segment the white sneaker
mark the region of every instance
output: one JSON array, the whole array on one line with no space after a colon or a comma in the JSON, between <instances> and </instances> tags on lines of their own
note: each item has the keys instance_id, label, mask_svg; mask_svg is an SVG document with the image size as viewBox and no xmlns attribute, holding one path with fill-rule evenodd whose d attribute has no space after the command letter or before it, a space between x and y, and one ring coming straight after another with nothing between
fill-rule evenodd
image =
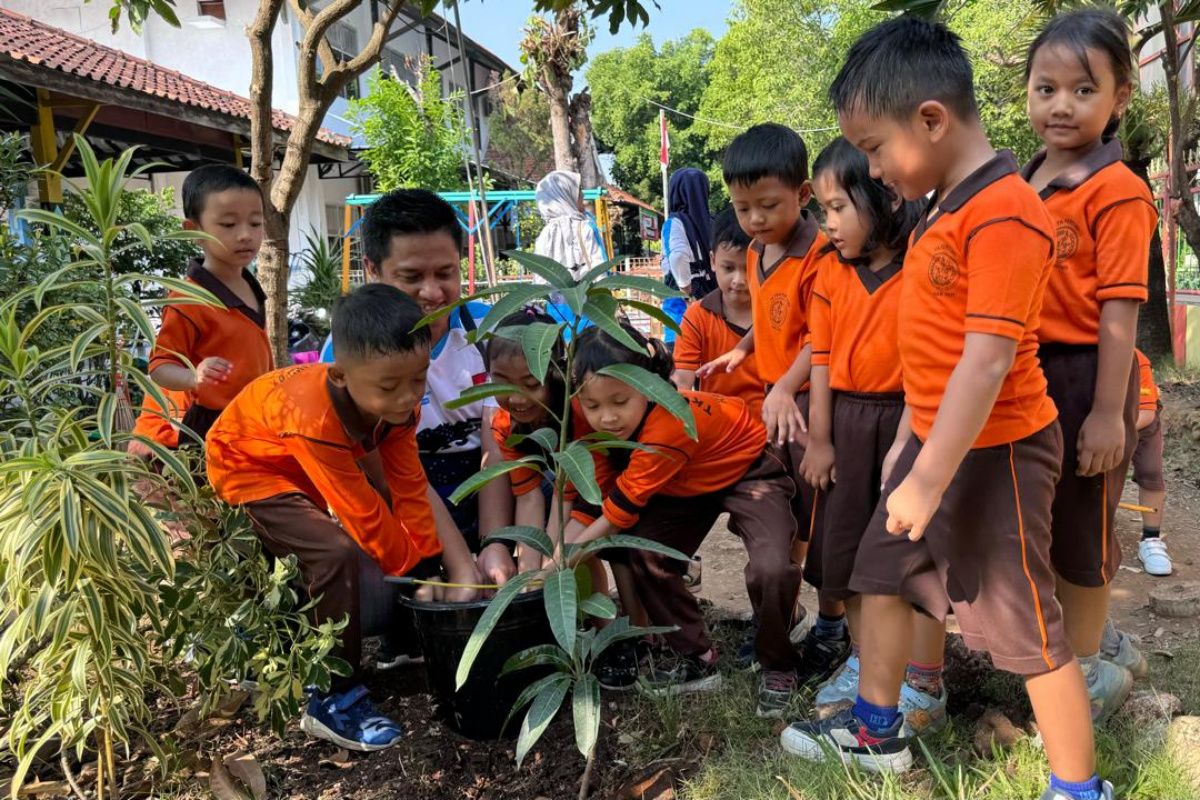
<instances>
[{"instance_id":1,"label":"white sneaker","mask_svg":"<svg viewBox=\"0 0 1200 800\"><path fill-rule=\"evenodd\" d=\"M820 687L815 696L816 713L819 719L824 719L835 714L841 710L852 706L857 696L859 686L860 664L858 656L852 654L838 671Z\"/></svg>"},{"instance_id":2,"label":"white sneaker","mask_svg":"<svg viewBox=\"0 0 1200 800\"><path fill-rule=\"evenodd\" d=\"M1138 557L1146 573L1155 576L1167 576L1173 573L1173 567L1165 541L1160 538L1141 539L1138 546Z\"/></svg>"},{"instance_id":3,"label":"white sneaker","mask_svg":"<svg viewBox=\"0 0 1200 800\"><path fill-rule=\"evenodd\" d=\"M905 718L905 732L908 737L914 738L935 733L943 727L947 720L947 692L943 684L940 695L936 697L914 688L906 682L901 687L899 710Z\"/></svg>"}]
</instances>

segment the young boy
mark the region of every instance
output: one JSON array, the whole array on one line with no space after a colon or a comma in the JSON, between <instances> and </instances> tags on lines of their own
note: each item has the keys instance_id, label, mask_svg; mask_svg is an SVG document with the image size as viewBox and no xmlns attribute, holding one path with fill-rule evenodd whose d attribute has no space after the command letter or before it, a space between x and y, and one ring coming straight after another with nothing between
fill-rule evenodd
<instances>
[{"instance_id":1,"label":"young boy","mask_svg":"<svg viewBox=\"0 0 1200 800\"><path fill-rule=\"evenodd\" d=\"M718 289L707 294L700 302L690 305L684 314L673 353L675 366L672 380L681 391L697 388L701 391L743 398L755 418L761 417L763 385L755 367L753 354L733 373L719 372L710 375L696 385L696 371L704 364L733 349L749 331L752 323L751 303L746 272L746 253L751 241L741 228L732 208L726 208L714 221L710 259L716 275Z\"/></svg>"},{"instance_id":2,"label":"young boy","mask_svg":"<svg viewBox=\"0 0 1200 800\"><path fill-rule=\"evenodd\" d=\"M443 506L429 503L426 478L418 455L416 434L430 361L430 331L413 328L424 314L413 301L391 286L367 285L341 300L334 316L335 363L289 367L254 380L227 408L210 431L207 453L208 477L220 499L243 507L254 522L265 548L278 557L295 555L318 622L348 620L337 655L351 664L351 676L334 678L330 691L311 694L301 730L349 749L368 751L391 747L402 735L398 725L374 710L360 679L361 638L392 626L398 605L394 586L384 583L384 575L431 575L443 564L452 582L471 584L480 580L466 543ZM458 590L450 599L472 600L469 591Z\"/></svg>"},{"instance_id":3,"label":"young boy","mask_svg":"<svg viewBox=\"0 0 1200 800\"><path fill-rule=\"evenodd\" d=\"M1050 508L1061 462L1063 440L1036 356L1040 304L1054 256L1055 226L1034 190L1019 177L1013 155L992 150L979 118L970 63L956 36L940 25L902 16L869 30L853 46L830 92L845 137L868 155L872 173L908 200L934 192L904 261L897 341L913 435L900 455L858 553L850 588L863 594L860 691L853 707L822 721L795 722L780 737L785 750L816 761L833 756L879 771L904 771L913 761L897 706L910 642L912 606L941 619L952 607L969 647L987 650L998 667L1023 674L1053 774L1043 800L1098 800L1111 797L1111 787L1096 776L1090 709L1082 674L1065 634L1050 561Z\"/></svg>"},{"instance_id":4,"label":"young boy","mask_svg":"<svg viewBox=\"0 0 1200 800\"><path fill-rule=\"evenodd\" d=\"M492 480L474 495L453 506L445 501L462 482L486 465L504 461L491 433L491 418L497 407L493 398L452 410L445 404L459 397L461 392L488 379L481 348L465 339L487 313L488 306L473 302L429 324L434 341L417 435L422 466L440 503L445 504L472 550L477 552L486 533L512 523L513 501L508 480ZM452 207L431 191L401 189L385 194L369 207L360 224L366 280L395 287L417 302L425 316L461 300L460 254L463 234ZM491 581L501 583L515 570L507 545L495 542L480 551L481 568ZM333 362L336 338L332 333L322 350L321 361ZM379 663L386 668L400 662L386 652Z\"/></svg>"},{"instance_id":5,"label":"young boy","mask_svg":"<svg viewBox=\"0 0 1200 800\"><path fill-rule=\"evenodd\" d=\"M1164 506L1166 497L1163 476L1163 435L1161 421L1161 401L1149 359L1139 350L1135 350L1140 375L1139 407L1137 419L1138 440L1132 461L1134 482L1139 486L1139 504L1154 510L1143 512L1143 533L1138 549L1138 556L1146 573L1156 576L1166 576L1172 573L1173 567L1165 542L1160 535Z\"/></svg>"},{"instance_id":6,"label":"young boy","mask_svg":"<svg viewBox=\"0 0 1200 800\"><path fill-rule=\"evenodd\" d=\"M163 411L149 398L134 431L169 447L200 443L223 408L250 382L272 369L272 352L265 330L265 293L247 267L259 251L263 236L263 206L260 188L245 172L229 165L214 164L200 167L186 177L182 190L185 229L202 231L214 238L201 241L204 258L190 262L186 279L215 295L221 306L180 302L166 307L148 368L151 379L164 389L173 407ZM149 451L137 444L131 450L143 455ZM191 432L180 432L179 424Z\"/></svg>"},{"instance_id":7,"label":"young boy","mask_svg":"<svg viewBox=\"0 0 1200 800\"><path fill-rule=\"evenodd\" d=\"M800 539L793 548L793 560L803 564L806 544L819 536L823 517L821 494L806 483L800 471L807 439L806 422L811 351L807 319L813 285L820 263L837 257L826 249L827 240L814 217L805 209L811 198L806 147L799 134L781 125L768 123L752 127L732 140L724 156L723 173L741 229L755 238L747 251L747 274L752 303L753 328L734 349L699 370L702 380L722 370L733 372L753 352L760 377L767 387L762 412L770 441L787 446L798 490L793 508L800 527ZM842 604L821 599L819 617L804 639L797 677L798 684L814 686L829 678L849 656L850 640Z\"/></svg>"}]
</instances>

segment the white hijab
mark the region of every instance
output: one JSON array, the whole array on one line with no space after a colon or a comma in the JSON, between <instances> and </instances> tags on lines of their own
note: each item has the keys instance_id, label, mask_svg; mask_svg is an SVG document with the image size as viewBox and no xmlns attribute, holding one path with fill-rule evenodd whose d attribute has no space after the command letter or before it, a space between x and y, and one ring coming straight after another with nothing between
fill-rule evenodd
<instances>
[{"instance_id":1,"label":"white hijab","mask_svg":"<svg viewBox=\"0 0 1200 800\"><path fill-rule=\"evenodd\" d=\"M589 269L603 262L604 258L588 221L580 208L581 180L579 173L561 170L549 172L536 186L535 195L538 210L546 224L535 241L534 250L536 254L548 257L566 266L576 280ZM540 276L534 276L534 281L541 282Z\"/></svg>"}]
</instances>

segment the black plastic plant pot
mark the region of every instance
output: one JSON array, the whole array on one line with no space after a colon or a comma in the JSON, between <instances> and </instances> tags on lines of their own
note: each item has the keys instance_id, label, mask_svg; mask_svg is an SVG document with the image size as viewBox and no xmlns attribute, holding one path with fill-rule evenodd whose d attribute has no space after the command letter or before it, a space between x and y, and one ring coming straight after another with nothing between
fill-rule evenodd
<instances>
[{"instance_id":1,"label":"black plastic plant pot","mask_svg":"<svg viewBox=\"0 0 1200 800\"><path fill-rule=\"evenodd\" d=\"M548 673L548 669L535 667L500 676L503 666L511 656L530 647L555 642L545 614L542 592L538 590L516 597L503 614L478 655L462 688L455 692L455 678L461 656L477 623L489 601L466 603L424 602L402 596L401 602L413 611L418 636L424 656L429 685L440 710L453 730L471 739L486 740L517 735L525 711L515 714L506 729L502 729L514 702L525 688Z\"/></svg>"}]
</instances>

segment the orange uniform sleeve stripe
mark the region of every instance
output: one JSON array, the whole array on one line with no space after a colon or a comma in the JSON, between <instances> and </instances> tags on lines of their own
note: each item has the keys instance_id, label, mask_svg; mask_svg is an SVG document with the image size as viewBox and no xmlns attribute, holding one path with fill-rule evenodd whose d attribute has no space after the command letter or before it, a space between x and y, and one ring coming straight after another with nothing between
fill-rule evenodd
<instances>
[{"instance_id":1,"label":"orange uniform sleeve stripe","mask_svg":"<svg viewBox=\"0 0 1200 800\"><path fill-rule=\"evenodd\" d=\"M1157 222L1157 212L1153 205L1142 198L1129 198L1114 202L1102 209L1093 222L1097 281L1096 298L1100 303L1115 299L1125 299L1145 302L1148 297L1147 283L1149 250L1148 245Z\"/></svg>"},{"instance_id":2,"label":"orange uniform sleeve stripe","mask_svg":"<svg viewBox=\"0 0 1200 800\"><path fill-rule=\"evenodd\" d=\"M1040 304L1042 273L1034 269L1013 269L1013 264L1044 264L1052 244L1043 233L1017 218L1007 218L989 222L974 231L969 240L966 256L968 287L965 332L990 334L1020 341Z\"/></svg>"}]
</instances>

